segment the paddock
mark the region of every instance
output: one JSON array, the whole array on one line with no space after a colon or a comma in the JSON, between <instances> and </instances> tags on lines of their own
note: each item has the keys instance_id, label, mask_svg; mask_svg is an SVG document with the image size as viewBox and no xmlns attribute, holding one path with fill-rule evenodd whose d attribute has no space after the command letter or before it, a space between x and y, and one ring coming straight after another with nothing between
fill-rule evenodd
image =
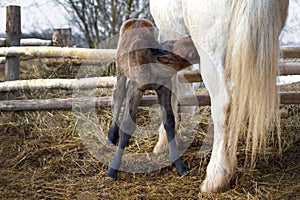
<instances>
[{"instance_id":1,"label":"paddock","mask_svg":"<svg viewBox=\"0 0 300 200\"><path fill-rule=\"evenodd\" d=\"M210 146L205 146L211 139L210 99L205 88L196 89L197 108L197 118L184 121L180 127L180 133L185 137L194 134L195 136L186 152L180 157L188 165L190 172L187 176L179 177L171 165L150 173L132 173L120 172L118 182L105 183L107 166L99 161L90 151L76 129L78 118L74 118L74 113L72 109L74 105L74 90L92 88L96 97L83 99L83 103L93 100L97 117L97 123L101 125L103 132L107 133L112 117L111 95L116 80L109 68L115 57L114 50L103 51L85 50L94 52L97 59L85 62L85 57L75 52L81 52L85 49L76 49L55 47L57 51L65 54L45 54L40 50L50 51L53 47L7 47L0 49L0 56L21 56L20 69L20 80L12 81L5 81L4 70L4 63L0 64L0 94L0 198L7 199L159 199L193 199L197 197L201 199L299 199L300 189L300 111L299 82L280 86L281 102L281 143L282 151L279 155L279 141L275 135L264 156L261 156L254 170L243 170L245 155L245 146L242 140L238 152L239 161L235 181L227 192L216 194L210 194L200 193L199 186L205 177L205 172L210 156ZM137 122L139 127L136 134L148 137L136 137L131 141L127 151L134 153L147 153L152 151L157 141L157 130L159 126L158 109L156 97L150 90L144 98L138 113ZM299 74L299 48L282 47L285 63L281 69L282 75ZM82 68L85 64L89 66L104 64L108 67L103 71L98 72L109 76L84 79L80 86L78 73L83 73ZM200 74L193 74L183 75L182 81L200 82ZM187 106L195 104L188 96L179 102L186 102ZM98 59L102 54L104 62ZM110 53L104 57L105 51Z\"/></svg>"},{"instance_id":2,"label":"paddock","mask_svg":"<svg viewBox=\"0 0 300 200\"><path fill-rule=\"evenodd\" d=\"M2 91L1 101L28 101L29 108L16 111L1 111L0 135L1 139L1 194L3 198L55 198L59 199L70 198L85 199L89 198L152 199L165 199L188 198L192 199L199 194L199 183L204 179L207 162L209 158L209 149L204 150L200 148L204 138L206 138L210 130L210 110L209 103L199 107L200 118L193 130L186 130L182 125L182 131L188 133L195 132L195 137L187 152L182 155L183 161L189 165L191 172L188 176L179 177L171 165L155 172L138 174L120 172L118 181L107 185L103 184L108 166L101 163L91 155L76 131L76 122L71 111L72 102L66 107L60 102L53 102L52 106L61 106L56 109L49 108L50 103L42 110L40 102L34 104L29 101L47 101L54 98L65 99L72 99L72 87L68 89L55 87L49 89L41 88L7 91ZM300 128L299 104L287 104L282 106L282 118L281 122L283 151L282 156L278 156L278 146L275 140L266 153L266 160L261 158L255 170L245 171L239 168L237 176L238 185L233 184L232 188L224 194L200 194L200 198L206 199L211 198L265 199L276 198L280 199L299 198L300 160L298 152L300 148L299 132ZM51 58L38 59L21 61L21 80L39 79L49 77L73 80L78 72L80 64L67 59L63 61ZM152 151L157 140L156 134L159 123L150 126L149 124L159 120L155 117L158 110L155 96L150 92L151 103L147 103L139 110L138 123L141 127L137 134L148 134L153 136L146 139L136 138L130 144L128 151L141 153ZM106 98L108 104L95 109L101 125L107 132L112 116L112 110L109 103L112 91L112 87L97 88L97 98ZM281 92L292 93L299 92L299 83L281 86ZM206 89L198 89L197 95L207 96ZM239 157L243 158L245 154L242 144L239 150ZM200 151L207 156L200 158ZM28 109L32 111L19 111ZM242 161L239 166L243 166Z\"/></svg>"},{"instance_id":3,"label":"paddock","mask_svg":"<svg viewBox=\"0 0 300 200\"><path fill-rule=\"evenodd\" d=\"M210 147L202 149L203 140L209 137L211 129L209 97L205 88L196 91L200 106L197 112L200 116L199 120L181 126L182 133L196 135L190 146L181 157L191 170L190 175L179 178L172 165L153 172L139 174L120 172L118 181L109 184L105 184L107 165L101 163L97 158L92 155L77 132L72 109L74 82L79 69L83 64L76 59L44 58L36 58L34 59L21 61L21 80L1 82L2 86L0 106L1 110L0 133L1 158L0 185L1 197L5 199L14 198L50 198L61 199L70 198L85 199L89 198L110 199L175 199L180 198L193 199L197 196L201 199L217 198L224 199L298 199L300 188L300 159L299 155L300 145L299 134L300 130L299 83L280 86L282 95L287 95L285 104L281 104L282 116L281 124L282 136L282 155L278 155L278 143L276 139L268 149L265 159L261 157L255 170L242 170L243 164L241 160L237 173L236 182L227 192L219 194L201 194L199 188L200 183L204 179L206 167L210 156ZM154 117L158 115L157 98L149 91L149 96L145 96L143 105L138 114L138 123L140 127L136 134L151 135L147 139L135 138L127 149L130 152L141 153L152 152L157 140L158 119ZM112 77L107 76L97 81L97 106L96 111L99 121L105 133L107 132L112 118L111 100L112 88L116 80ZM240 145L238 157L245 158L244 145ZM107 84L102 84L104 79L107 79ZM191 123L197 125L190 129ZM98 80L92 78L88 81Z\"/></svg>"}]
</instances>

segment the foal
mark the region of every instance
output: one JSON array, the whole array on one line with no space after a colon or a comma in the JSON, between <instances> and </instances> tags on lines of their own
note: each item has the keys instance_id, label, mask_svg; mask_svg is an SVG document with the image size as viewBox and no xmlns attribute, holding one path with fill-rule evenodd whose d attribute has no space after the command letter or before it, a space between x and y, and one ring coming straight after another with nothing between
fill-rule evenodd
<instances>
[{"instance_id":1,"label":"foal","mask_svg":"<svg viewBox=\"0 0 300 200\"><path fill-rule=\"evenodd\" d=\"M166 43L159 44L157 40L153 23L148 20L142 19L131 19L124 22L121 29L117 52L117 77L118 81L113 95L114 105L113 121L109 131L108 138L111 143L116 144L120 135L118 148L115 155L111 161L109 170L107 176L113 179L117 179L117 172L121 165L121 161L124 149L128 144L130 138L136 127L136 115L139 104L145 90L151 89L156 91L161 106L163 123L167 133L167 137L169 144L170 158L180 175L185 174L188 170L187 166L181 161L177 147L174 139L175 129L175 120L171 105L172 88L171 79L174 74L179 70L192 64L191 62L199 62L199 57L190 37L187 37L177 41L170 41ZM125 107L120 129L117 124L122 103L125 97ZM196 52L189 60L185 59L185 54L180 52L179 49L185 49L182 45L189 49L185 52ZM173 51L177 52L177 54L171 53Z\"/></svg>"}]
</instances>

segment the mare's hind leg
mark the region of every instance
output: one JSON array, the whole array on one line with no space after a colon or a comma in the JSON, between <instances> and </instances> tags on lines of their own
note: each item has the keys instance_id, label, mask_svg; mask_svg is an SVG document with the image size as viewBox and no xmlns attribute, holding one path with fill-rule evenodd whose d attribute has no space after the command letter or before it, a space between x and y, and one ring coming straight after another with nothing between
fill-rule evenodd
<instances>
[{"instance_id":1,"label":"mare's hind leg","mask_svg":"<svg viewBox=\"0 0 300 200\"><path fill-rule=\"evenodd\" d=\"M225 189L229 186L235 170L236 164L236 160L230 160L229 157L234 158L235 156L235 152L229 152L226 144L226 133L225 126L228 106L230 102L230 99L227 84L223 74L224 68L220 60L218 64L218 56L214 59L210 58L207 54L203 52L201 48L198 48L198 50L201 54L202 65L201 72L204 83L209 92L211 99L211 110L212 118L214 126L214 136L213 147L210 161L207 167L206 177L201 186L201 192L217 192L221 191ZM217 62L214 63L210 60L214 60ZM228 142L230 143L230 138L228 138ZM229 156L229 153L233 155Z\"/></svg>"},{"instance_id":2,"label":"mare's hind leg","mask_svg":"<svg viewBox=\"0 0 300 200\"><path fill-rule=\"evenodd\" d=\"M135 89L133 85L132 84L128 90L126 99L126 103L124 113L121 124L120 137L118 148L115 155L111 161L109 170L107 174L107 176L115 180L117 177L117 173L121 165L122 157L125 148L128 144L128 142L136 128L136 116L140 100L142 98L143 92L139 90Z\"/></svg>"},{"instance_id":3,"label":"mare's hind leg","mask_svg":"<svg viewBox=\"0 0 300 200\"><path fill-rule=\"evenodd\" d=\"M168 88L164 86L162 86L157 90L156 90L161 106L162 118L165 130L166 130L168 143L168 147L169 149L171 162L173 163L176 168L177 172L181 175L183 175L188 171L188 167L184 164L180 158L180 155L176 144L175 135L175 120L174 115L172 110L171 101L172 91Z\"/></svg>"},{"instance_id":4,"label":"mare's hind leg","mask_svg":"<svg viewBox=\"0 0 300 200\"><path fill-rule=\"evenodd\" d=\"M127 78L124 76L122 76L118 81L115 89L113 93L114 110L113 113L113 118L108 134L109 143L110 142L115 145L116 144L118 139L119 139L119 133L118 120L121 108L126 92L126 84Z\"/></svg>"}]
</instances>

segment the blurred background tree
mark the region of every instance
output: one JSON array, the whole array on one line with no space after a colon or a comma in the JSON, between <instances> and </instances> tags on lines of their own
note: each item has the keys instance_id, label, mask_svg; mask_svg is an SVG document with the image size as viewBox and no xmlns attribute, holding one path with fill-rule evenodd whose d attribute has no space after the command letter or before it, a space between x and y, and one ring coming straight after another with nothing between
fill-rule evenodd
<instances>
[{"instance_id":1,"label":"blurred background tree","mask_svg":"<svg viewBox=\"0 0 300 200\"><path fill-rule=\"evenodd\" d=\"M76 26L83 35L85 42L90 48L94 48L104 40L114 35L118 34L121 24L126 20L130 18L146 18L151 19L149 4L149 0L55 0L61 5L62 5L69 15L69 17L72 22L72 24Z\"/></svg>"}]
</instances>

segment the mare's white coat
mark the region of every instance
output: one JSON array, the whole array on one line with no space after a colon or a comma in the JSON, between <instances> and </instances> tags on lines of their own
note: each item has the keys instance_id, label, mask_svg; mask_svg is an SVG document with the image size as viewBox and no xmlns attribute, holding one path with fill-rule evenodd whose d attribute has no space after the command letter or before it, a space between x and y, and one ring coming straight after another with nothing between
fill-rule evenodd
<instances>
[{"instance_id":1,"label":"mare's white coat","mask_svg":"<svg viewBox=\"0 0 300 200\"><path fill-rule=\"evenodd\" d=\"M228 184L227 181L231 175L231 167L224 146L225 136L224 132L225 112L225 108L229 100L228 93L224 77L224 67L223 63L225 50L224 48L227 38L224 33L228 32L225 24L227 15L226 10L230 10L227 1L212 0L208 1L200 0L150 0L150 4L151 12L154 18L158 28L172 31L176 31L183 34L190 34L199 53L201 61L201 73L205 84L210 94L212 106L212 117L214 125L214 140L212 156L208 166L206 178L202 184L201 191L212 191L224 184ZM160 146L162 141L167 141L161 138L166 134L160 134L159 142L155 148L156 152ZM197 12L197 15L192 14Z\"/></svg>"}]
</instances>

